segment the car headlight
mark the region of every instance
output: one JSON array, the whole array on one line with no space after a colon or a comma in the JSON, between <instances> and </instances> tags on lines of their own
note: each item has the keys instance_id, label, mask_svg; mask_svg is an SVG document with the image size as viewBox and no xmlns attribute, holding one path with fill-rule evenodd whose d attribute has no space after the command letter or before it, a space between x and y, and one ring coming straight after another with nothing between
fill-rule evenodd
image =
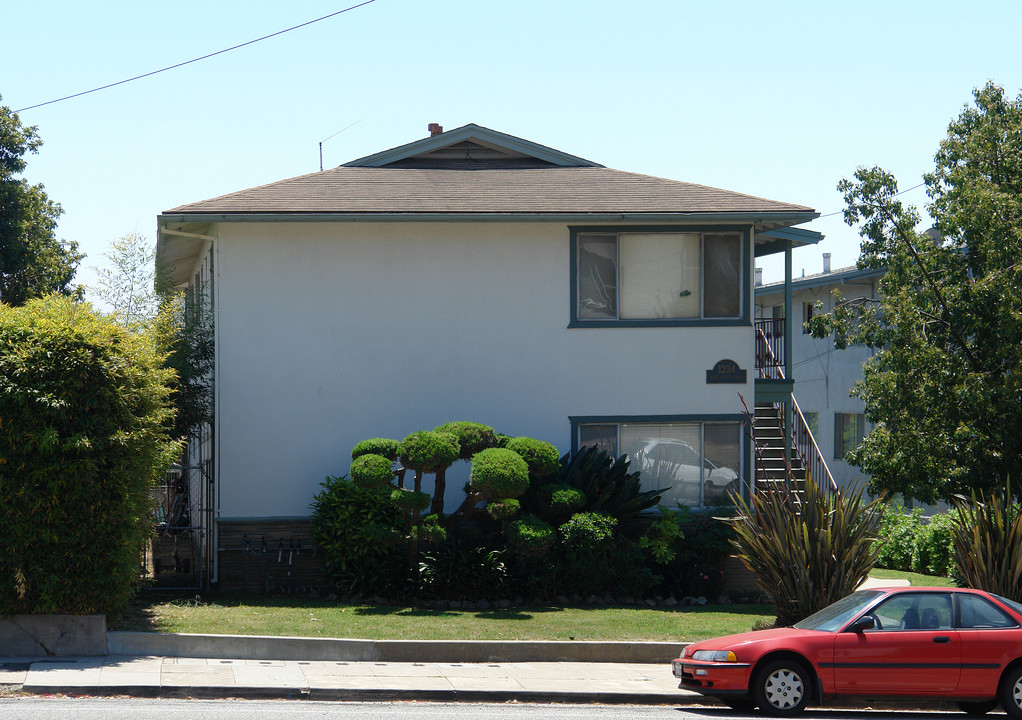
<instances>
[{"instance_id":1,"label":"car headlight","mask_svg":"<svg viewBox=\"0 0 1022 720\"><path fill-rule=\"evenodd\" d=\"M732 651L724 651L700 650L692 653L692 659L700 661L727 662L737 662L736 654Z\"/></svg>"}]
</instances>

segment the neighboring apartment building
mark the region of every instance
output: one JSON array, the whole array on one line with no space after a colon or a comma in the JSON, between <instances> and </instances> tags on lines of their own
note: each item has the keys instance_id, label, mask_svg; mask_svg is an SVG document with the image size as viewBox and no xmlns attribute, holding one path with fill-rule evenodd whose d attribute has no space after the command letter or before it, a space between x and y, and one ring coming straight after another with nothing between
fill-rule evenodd
<instances>
[{"instance_id":1,"label":"neighboring apartment building","mask_svg":"<svg viewBox=\"0 0 1022 720\"><path fill-rule=\"evenodd\" d=\"M855 267L830 269L830 253L824 253L822 272L791 279L793 323L792 364L795 373L794 395L839 488L847 488L865 480L861 471L844 460L845 454L859 444L868 431L861 400L849 395L853 384L862 378L862 366L875 352L864 346L850 346L843 350L835 349L832 337L816 339L803 326L815 313L830 313L834 308L833 292L837 290L845 300L877 299L877 283L884 270L861 270ZM784 316L784 282L760 284L758 277L755 292L755 313L758 321Z\"/></svg>"}]
</instances>

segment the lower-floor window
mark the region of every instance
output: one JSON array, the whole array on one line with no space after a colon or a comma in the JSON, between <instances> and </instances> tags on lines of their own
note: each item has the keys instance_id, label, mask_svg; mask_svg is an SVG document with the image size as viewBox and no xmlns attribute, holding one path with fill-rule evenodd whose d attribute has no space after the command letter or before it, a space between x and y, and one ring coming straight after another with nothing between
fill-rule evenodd
<instances>
[{"instance_id":1,"label":"lower-floor window","mask_svg":"<svg viewBox=\"0 0 1022 720\"><path fill-rule=\"evenodd\" d=\"M629 470L641 472L642 490L665 489L661 503L673 509L678 503L693 508L729 504L728 491L742 492L742 423L736 422L587 422L578 422L578 446L598 446L614 456L627 455L631 462Z\"/></svg>"}]
</instances>

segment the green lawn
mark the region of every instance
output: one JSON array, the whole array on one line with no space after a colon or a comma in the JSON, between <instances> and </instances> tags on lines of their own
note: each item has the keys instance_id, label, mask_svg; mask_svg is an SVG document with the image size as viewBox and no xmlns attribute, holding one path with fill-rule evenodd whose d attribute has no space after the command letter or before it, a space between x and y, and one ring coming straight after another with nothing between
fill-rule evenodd
<instances>
[{"instance_id":1,"label":"green lawn","mask_svg":"<svg viewBox=\"0 0 1022 720\"><path fill-rule=\"evenodd\" d=\"M690 641L749 630L758 622L771 622L774 618L769 605L742 605L675 608L621 607L526 607L503 610L440 610L390 606L346 606L306 599L221 595L199 601L142 599L111 628L119 630L150 630L162 632L354 638L367 639L510 640L591 640Z\"/></svg>"},{"instance_id":2,"label":"green lawn","mask_svg":"<svg viewBox=\"0 0 1022 720\"><path fill-rule=\"evenodd\" d=\"M871 577L886 579L908 579L912 586L949 587L956 587L955 581L949 578L943 577L931 576L917 573L894 570L879 569L875 569L870 572Z\"/></svg>"},{"instance_id":3,"label":"green lawn","mask_svg":"<svg viewBox=\"0 0 1022 720\"><path fill-rule=\"evenodd\" d=\"M751 630L754 625L768 624L775 620L769 604L663 608L627 606L575 607L542 606L494 610L434 610L398 606L340 605L323 600L231 594L216 594L201 598L170 599L152 594L139 597L125 615L112 623L111 629L185 633L357 638L364 639L558 640L691 641ZM896 571L874 570L870 576L888 579L908 578L912 585L953 586L952 580Z\"/></svg>"}]
</instances>

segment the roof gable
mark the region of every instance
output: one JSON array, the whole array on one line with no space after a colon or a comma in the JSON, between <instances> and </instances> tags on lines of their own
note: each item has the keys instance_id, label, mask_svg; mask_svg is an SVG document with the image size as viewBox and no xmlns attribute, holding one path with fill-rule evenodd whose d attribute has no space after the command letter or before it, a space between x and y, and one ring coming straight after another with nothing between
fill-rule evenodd
<instances>
[{"instance_id":1,"label":"roof gable","mask_svg":"<svg viewBox=\"0 0 1022 720\"><path fill-rule=\"evenodd\" d=\"M431 168L456 166L460 169L475 162L481 167L491 168L497 165L508 167L605 167L591 161L539 144L473 124L469 124L462 127L345 163L342 167L364 167L368 168L405 167Z\"/></svg>"}]
</instances>

